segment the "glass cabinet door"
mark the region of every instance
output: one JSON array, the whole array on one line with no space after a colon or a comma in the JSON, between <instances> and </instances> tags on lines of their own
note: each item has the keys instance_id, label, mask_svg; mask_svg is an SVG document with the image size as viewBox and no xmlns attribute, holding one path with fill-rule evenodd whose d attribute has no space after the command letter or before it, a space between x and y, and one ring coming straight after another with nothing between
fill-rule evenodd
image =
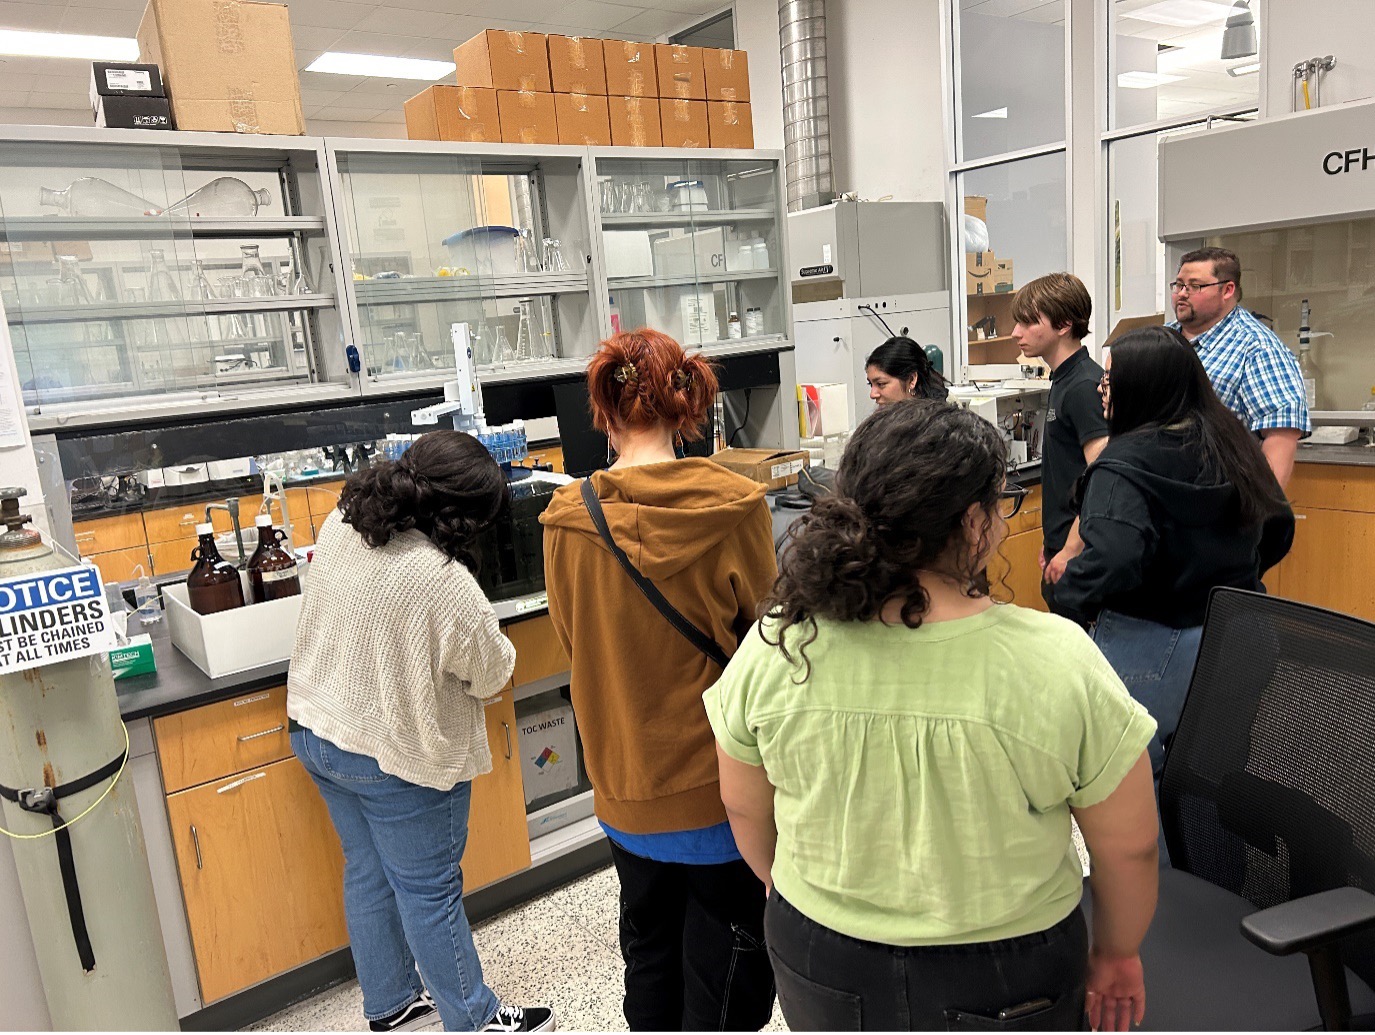
<instances>
[{"instance_id":1,"label":"glass cabinet door","mask_svg":"<svg viewBox=\"0 0 1375 1035\"><path fill-rule=\"evenodd\" d=\"M685 345L708 346L781 338L785 334L784 285L780 275L779 202L775 159L705 159L675 157L656 159L598 158L596 192L603 240L613 328L648 326L666 332Z\"/></svg>"},{"instance_id":2,"label":"glass cabinet door","mask_svg":"<svg viewBox=\"0 0 1375 1035\"><path fill-rule=\"evenodd\" d=\"M296 208L301 194L291 159L284 152L200 149L191 154L174 147L8 140L0 154L0 286L26 404L39 409L120 397L196 393L310 382L326 374L317 353L322 337L319 311L335 307L332 286L315 279L330 267L323 214L301 215ZM338 313L333 311L331 329L338 338Z\"/></svg>"},{"instance_id":3,"label":"glass cabinet door","mask_svg":"<svg viewBox=\"0 0 1375 1035\"><path fill-rule=\"evenodd\" d=\"M356 307L360 348L367 377L374 384L407 379L439 379L454 369L455 335L464 334L485 377L532 378L547 374L563 361L589 354L597 339L587 275L589 232L577 159L510 159L428 151L336 152L347 237L346 252Z\"/></svg>"}]
</instances>

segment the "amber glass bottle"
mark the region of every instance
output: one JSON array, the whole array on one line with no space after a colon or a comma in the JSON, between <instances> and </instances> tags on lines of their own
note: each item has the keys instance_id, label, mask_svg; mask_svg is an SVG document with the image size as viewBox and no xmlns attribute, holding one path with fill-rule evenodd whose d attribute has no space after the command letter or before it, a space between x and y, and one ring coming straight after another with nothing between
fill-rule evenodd
<instances>
[{"instance_id":1,"label":"amber glass bottle","mask_svg":"<svg viewBox=\"0 0 1375 1035\"><path fill-rule=\"evenodd\" d=\"M281 546L284 534L273 527L273 518L269 515L259 515L256 520L259 536L258 544L248 563L247 567L254 604L301 594L301 588L297 563L293 555Z\"/></svg>"},{"instance_id":2,"label":"amber glass bottle","mask_svg":"<svg viewBox=\"0 0 1375 1035\"><path fill-rule=\"evenodd\" d=\"M245 602L238 570L222 558L215 544L213 524L204 523L195 526L200 542L191 555L194 564L186 583L190 606L199 614L206 615L243 606Z\"/></svg>"}]
</instances>

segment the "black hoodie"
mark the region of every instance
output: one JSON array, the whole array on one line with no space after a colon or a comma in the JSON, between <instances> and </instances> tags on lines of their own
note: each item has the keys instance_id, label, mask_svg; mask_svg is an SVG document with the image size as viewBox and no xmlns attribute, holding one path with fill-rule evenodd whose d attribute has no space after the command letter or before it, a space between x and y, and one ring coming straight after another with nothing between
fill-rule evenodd
<instances>
[{"instance_id":1,"label":"black hoodie","mask_svg":"<svg viewBox=\"0 0 1375 1035\"><path fill-rule=\"evenodd\" d=\"M1055 605L1086 623L1104 609L1178 628L1202 625L1210 591L1217 586L1263 591L1261 575L1286 555L1293 540L1294 518L1288 505L1260 525L1244 526L1239 517L1240 496L1233 484L1212 482L1203 472L1199 455L1178 432L1153 430L1112 438L1098 460L1085 471L1077 495L1080 502L1080 533L1086 545L1084 551L1069 563L1061 580L1052 587Z\"/></svg>"}]
</instances>

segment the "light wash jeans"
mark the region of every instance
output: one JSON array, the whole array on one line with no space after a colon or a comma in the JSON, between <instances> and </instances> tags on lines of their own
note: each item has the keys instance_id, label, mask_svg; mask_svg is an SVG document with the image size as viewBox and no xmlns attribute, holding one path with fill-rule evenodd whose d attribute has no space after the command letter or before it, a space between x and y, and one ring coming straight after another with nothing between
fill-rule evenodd
<instances>
[{"instance_id":1,"label":"light wash jeans","mask_svg":"<svg viewBox=\"0 0 1375 1035\"><path fill-rule=\"evenodd\" d=\"M1179 629L1105 610L1100 615L1093 631L1093 639L1135 700L1142 704L1157 722L1158 728L1148 747L1154 776L1158 785L1169 743L1177 728L1198 656L1202 632L1202 626Z\"/></svg>"},{"instance_id":2,"label":"light wash jeans","mask_svg":"<svg viewBox=\"0 0 1375 1035\"><path fill-rule=\"evenodd\" d=\"M382 772L375 758L344 750L304 729L291 733L292 748L319 787L341 841L345 857L344 900L347 923L367 1020L382 1019L407 1007L428 987L446 1031L475 1031L486 1025L497 1014L498 998L486 984L462 902L462 874L459 863L466 844L471 785L463 781L447 792L419 786Z\"/></svg>"}]
</instances>

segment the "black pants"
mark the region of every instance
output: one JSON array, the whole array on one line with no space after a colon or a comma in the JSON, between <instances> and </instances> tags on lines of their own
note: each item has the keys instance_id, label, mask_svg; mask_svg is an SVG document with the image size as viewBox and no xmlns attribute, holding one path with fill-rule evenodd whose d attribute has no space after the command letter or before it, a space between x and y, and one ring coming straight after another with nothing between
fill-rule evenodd
<instances>
[{"instance_id":1,"label":"black pants","mask_svg":"<svg viewBox=\"0 0 1375 1035\"><path fill-rule=\"evenodd\" d=\"M898 947L853 939L815 923L774 893L768 901L764 925L784 1016L791 1031L932 1030L1011 1031L1084 1030L1088 944L1086 924L1080 909L1047 931L1003 941L960 945ZM1003 1010L1014 1015L1000 1021Z\"/></svg>"},{"instance_id":2,"label":"black pants","mask_svg":"<svg viewBox=\"0 0 1375 1035\"><path fill-rule=\"evenodd\" d=\"M742 860L713 866L656 862L629 853L612 842L611 848L621 885L619 935L626 967L624 1012L631 1031L758 1031L771 1017L774 998L773 974L763 943L764 887Z\"/></svg>"}]
</instances>

